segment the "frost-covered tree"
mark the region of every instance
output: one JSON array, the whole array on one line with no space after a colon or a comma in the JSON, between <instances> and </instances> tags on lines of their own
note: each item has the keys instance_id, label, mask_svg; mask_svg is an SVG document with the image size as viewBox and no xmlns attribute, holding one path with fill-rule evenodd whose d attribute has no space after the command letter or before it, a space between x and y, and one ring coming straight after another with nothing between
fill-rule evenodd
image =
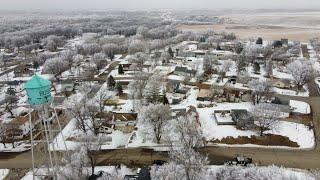
<instances>
[{"instance_id":1,"label":"frost-covered tree","mask_svg":"<svg viewBox=\"0 0 320 180\"><path fill-rule=\"evenodd\" d=\"M205 55L203 59L203 71L206 72L210 72L212 69L212 59L209 55Z\"/></svg>"},{"instance_id":2,"label":"frost-covered tree","mask_svg":"<svg viewBox=\"0 0 320 180\"><path fill-rule=\"evenodd\" d=\"M84 55L85 56L92 55L96 53L98 53L102 51L102 47L99 44L95 43L86 43L81 45L80 45L76 47L78 54Z\"/></svg>"},{"instance_id":3,"label":"frost-covered tree","mask_svg":"<svg viewBox=\"0 0 320 180\"><path fill-rule=\"evenodd\" d=\"M170 59L170 54L167 52L162 52L160 57L159 60L163 63L169 63L169 61L171 58Z\"/></svg>"},{"instance_id":4,"label":"frost-covered tree","mask_svg":"<svg viewBox=\"0 0 320 180\"><path fill-rule=\"evenodd\" d=\"M271 77L273 74L273 62L270 60L269 59L266 63L266 69L265 67L266 71L266 77Z\"/></svg>"},{"instance_id":5,"label":"frost-covered tree","mask_svg":"<svg viewBox=\"0 0 320 180\"><path fill-rule=\"evenodd\" d=\"M83 94L85 93L78 93L69 97L65 103L66 110L72 117L72 118L76 119L78 128L85 133L87 133L88 126L87 121L87 103L86 103L88 99L87 99L86 95Z\"/></svg>"},{"instance_id":6,"label":"frost-covered tree","mask_svg":"<svg viewBox=\"0 0 320 180\"><path fill-rule=\"evenodd\" d=\"M230 60L227 60L223 61L223 62L219 69L219 74L221 77L223 82L223 80L226 74L226 72L228 72L233 65L233 62Z\"/></svg>"},{"instance_id":7,"label":"frost-covered tree","mask_svg":"<svg viewBox=\"0 0 320 180\"><path fill-rule=\"evenodd\" d=\"M57 51L57 48L63 46L64 42L63 38L59 36L52 35L48 36L44 41L44 45L45 44L47 49L50 51Z\"/></svg>"},{"instance_id":8,"label":"frost-covered tree","mask_svg":"<svg viewBox=\"0 0 320 180\"><path fill-rule=\"evenodd\" d=\"M142 71L143 67L143 66L145 63L145 62L149 61L150 57L145 53L137 52L139 53L137 53L131 57L130 56L129 61L132 65L136 66L139 71Z\"/></svg>"},{"instance_id":9,"label":"frost-covered tree","mask_svg":"<svg viewBox=\"0 0 320 180\"><path fill-rule=\"evenodd\" d=\"M106 58L104 53L95 53L92 57L91 59L96 66L98 71L99 70L102 69L106 62Z\"/></svg>"},{"instance_id":10,"label":"frost-covered tree","mask_svg":"<svg viewBox=\"0 0 320 180\"><path fill-rule=\"evenodd\" d=\"M243 53L242 53L238 55L237 54L236 59L237 73L239 74L244 71L246 71L246 67L248 66L248 61L247 63L246 55Z\"/></svg>"},{"instance_id":11,"label":"frost-covered tree","mask_svg":"<svg viewBox=\"0 0 320 180\"><path fill-rule=\"evenodd\" d=\"M163 78L160 74L156 73L149 78L147 83L144 89L143 94L144 98L148 100L148 102L155 104L160 102L161 100L160 91L162 78Z\"/></svg>"},{"instance_id":12,"label":"frost-covered tree","mask_svg":"<svg viewBox=\"0 0 320 180\"><path fill-rule=\"evenodd\" d=\"M15 91L13 91L10 93L5 94L4 100L3 102L4 110L9 113L10 113L11 118L12 117L14 117L13 110L17 105L18 101L18 98Z\"/></svg>"},{"instance_id":13,"label":"frost-covered tree","mask_svg":"<svg viewBox=\"0 0 320 180\"><path fill-rule=\"evenodd\" d=\"M89 160L88 159L87 154L87 150L84 145L79 147L74 150L70 157L66 157L68 158L66 165L61 168L58 174L58 179L65 180L71 180L82 179L86 179L88 175L85 172L85 168Z\"/></svg>"},{"instance_id":14,"label":"frost-covered tree","mask_svg":"<svg viewBox=\"0 0 320 180\"><path fill-rule=\"evenodd\" d=\"M87 156L87 160L89 163L91 167L91 175L94 174L95 170L96 165L97 167L97 162L98 158L97 153L101 148L101 147L105 141L106 141L105 136L89 135L85 134L80 137L79 140L81 143L81 149L85 149L86 152L83 154Z\"/></svg>"},{"instance_id":15,"label":"frost-covered tree","mask_svg":"<svg viewBox=\"0 0 320 180\"><path fill-rule=\"evenodd\" d=\"M303 86L312 80L314 76L314 71L312 63L309 61L301 59L297 59L299 60L296 60L286 66L287 71L291 74L293 78L298 89L299 90L301 90Z\"/></svg>"},{"instance_id":16,"label":"frost-covered tree","mask_svg":"<svg viewBox=\"0 0 320 180\"><path fill-rule=\"evenodd\" d=\"M262 80L254 79L250 81L249 80L248 85L252 92L252 94L254 98L253 103L259 103L262 99L264 97L268 97L270 95L272 88L272 87L271 83L267 80Z\"/></svg>"},{"instance_id":17,"label":"frost-covered tree","mask_svg":"<svg viewBox=\"0 0 320 180\"><path fill-rule=\"evenodd\" d=\"M59 57L55 57L57 58L54 58L46 60L46 61L43 66L43 71L46 73L48 73L56 75L63 72L68 69L68 63L61 58Z\"/></svg>"},{"instance_id":18,"label":"frost-covered tree","mask_svg":"<svg viewBox=\"0 0 320 180\"><path fill-rule=\"evenodd\" d=\"M129 54L134 54L138 52L145 52L147 48L146 42L138 39L133 39L135 40L131 40L129 44L128 50Z\"/></svg>"},{"instance_id":19,"label":"frost-covered tree","mask_svg":"<svg viewBox=\"0 0 320 180\"><path fill-rule=\"evenodd\" d=\"M73 62L74 60L75 52L73 51L67 50L69 51L63 51L63 52L59 54L59 56L63 61L67 62L69 69L73 68L72 67Z\"/></svg>"},{"instance_id":20,"label":"frost-covered tree","mask_svg":"<svg viewBox=\"0 0 320 180\"><path fill-rule=\"evenodd\" d=\"M113 60L115 55L115 54L119 52L119 46L113 43L108 43L107 45L106 43L103 47L103 51L107 57L111 60Z\"/></svg>"},{"instance_id":21,"label":"frost-covered tree","mask_svg":"<svg viewBox=\"0 0 320 180\"><path fill-rule=\"evenodd\" d=\"M148 74L141 72L136 72L134 75L134 80L130 82L128 86L129 92L128 91L129 98L134 99L142 99L143 97L143 92L145 87L147 83L148 77L149 79Z\"/></svg>"},{"instance_id":22,"label":"frost-covered tree","mask_svg":"<svg viewBox=\"0 0 320 180\"><path fill-rule=\"evenodd\" d=\"M191 148L199 147L203 146L203 135L200 126L197 121L196 117L192 117L191 115L185 115L177 118L175 122L174 121L174 126L175 138L179 140L176 144L175 142L174 145L181 146L184 148Z\"/></svg>"},{"instance_id":23,"label":"frost-covered tree","mask_svg":"<svg viewBox=\"0 0 320 180\"><path fill-rule=\"evenodd\" d=\"M174 138L170 141L172 141L171 149L169 153L171 162L162 166L158 167L152 167L151 171L151 175L152 179L172 179L193 180L197 180L206 179L207 174L205 166L208 164L207 158L203 156L193 148L200 147L203 145L202 133L198 124L195 118L186 114L185 116L178 117L174 123Z\"/></svg>"},{"instance_id":24,"label":"frost-covered tree","mask_svg":"<svg viewBox=\"0 0 320 180\"><path fill-rule=\"evenodd\" d=\"M168 124L168 122L171 118L171 111L170 106L161 104L151 104L149 105L144 107L143 106L138 115L138 124L141 126L148 126L144 128L149 128L152 132L151 136L154 138L155 142L159 144L161 141L165 128Z\"/></svg>"},{"instance_id":25,"label":"frost-covered tree","mask_svg":"<svg viewBox=\"0 0 320 180\"><path fill-rule=\"evenodd\" d=\"M100 90L96 93L92 100L93 100L94 103L98 105L99 112L102 114L104 110L104 106L105 102L111 100L115 98L116 93L113 91L108 90L108 89L103 86L102 86Z\"/></svg>"},{"instance_id":26,"label":"frost-covered tree","mask_svg":"<svg viewBox=\"0 0 320 180\"><path fill-rule=\"evenodd\" d=\"M169 153L170 154L170 158L173 162L179 166L180 166L183 171L183 177L185 177L181 179L190 180L199 180L206 179L206 171L207 171L205 166L208 164L207 158L202 156L199 152L196 151L192 148L181 147L181 148L171 150Z\"/></svg>"},{"instance_id":27,"label":"frost-covered tree","mask_svg":"<svg viewBox=\"0 0 320 180\"><path fill-rule=\"evenodd\" d=\"M260 136L263 136L265 131L270 130L274 130L278 127L279 121L280 111L277 107L272 105L273 104L261 103L256 105L251 109L251 113L254 119L256 125L258 126L259 130Z\"/></svg>"}]
</instances>

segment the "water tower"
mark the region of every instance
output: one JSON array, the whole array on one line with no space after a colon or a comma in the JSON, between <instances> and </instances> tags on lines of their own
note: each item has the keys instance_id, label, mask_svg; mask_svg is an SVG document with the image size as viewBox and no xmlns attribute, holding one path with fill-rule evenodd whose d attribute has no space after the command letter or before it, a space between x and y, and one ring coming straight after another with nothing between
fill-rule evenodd
<instances>
[{"instance_id":1,"label":"water tower","mask_svg":"<svg viewBox=\"0 0 320 180\"><path fill-rule=\"evenodd\" d=\"M55 180L57 176L57 161L56 156L54 150L54 145L49 144L53 144L54 134L55 131L53 130L52 123L57 123L59 127L59 132L62 133L60 124L58 116L54 107L52 106L53 98L51 94L51 81L47 80L36 74L24 85L24 87L27 93L28 100L29 106L30 104L29 118L31 145L32 158L33 174L33 180L35 176L50 176ZM46 175L41 175L37 174L37 169L34 165L37 160L37 167L42 168L46 167L48 172ZM34 153L35 148L41 149L40 144L44 144L44 153L37 153L39 154ZM37 111L39 119L36 119L36 116L32 114L31 108ZM49 109L53 109L54 115L51 117L52 113L49 113ZM35 131L37 136L34 138L33 131ZM34 123L38 121L40 123ZM57 122L52 122L55 120ZM36 159L36 154L38 157Z\"/></svg>"}]
</instances>

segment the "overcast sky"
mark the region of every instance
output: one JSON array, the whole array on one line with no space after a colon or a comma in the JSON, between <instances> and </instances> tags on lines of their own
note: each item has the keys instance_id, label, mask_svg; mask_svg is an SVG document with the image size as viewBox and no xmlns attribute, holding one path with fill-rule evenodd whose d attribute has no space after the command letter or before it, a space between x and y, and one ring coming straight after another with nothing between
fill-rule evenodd
<instances>
[{"instance_id":1,"label":"overcast sky","mask_svg":"<svg viewBox=\"0 0 320 180\"><path fill-rule=\"evenodd\" d=\"M164 9L168 8L177 9L222 9L226 8L249 9L272 8L281 8L285 9L298 8L320 8L320 0L0 0L0 9L16 10L25 9L84 9L152 9Z\"/></svg>"}]
</instances>

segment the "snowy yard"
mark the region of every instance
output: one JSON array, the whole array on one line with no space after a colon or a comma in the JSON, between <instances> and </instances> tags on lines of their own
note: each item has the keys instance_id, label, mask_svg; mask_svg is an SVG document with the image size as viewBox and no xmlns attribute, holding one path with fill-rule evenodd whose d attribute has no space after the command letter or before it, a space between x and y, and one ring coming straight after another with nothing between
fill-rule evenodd
<instances>
[{"instance_id":1,"label":"snowy yard","mask_svg":"<svg viewBox=\"0 0 320 180\"><path fill-rule=\"evenodd\" d=\"M9 169L0 169L0 180L4 179L8 174L9 173Z\"/></svg>"},{"instance_id":2,"label":"snowy yard","mask_svg":"<svg viewBox=\"0 0 320 180\"><path fill-rule=\"evenodd\" d=\"M123 179L125 175L133 175L136 173L131 169L128 168L122 164L121 169L116 169L115 166L99 166L95 167L95 174L97 174L101 171L114 175L120 179ZM33 178L32 171L30 171L20 180L33 180ZM39 175L43 175L47 174L47 170L43 168L41 169L39 169L37 174ZM91 168L89 167L84 167L83 172L85 174L90 174L91 172ZM42 179L36 176L35 179L36 180L40 180ZM59 169L63 172L64 171L68 171L65 169ZM0 172L0 180L1 178L1 170ZM65 172L66 174L69 172ZM60 175L62 174L60 173L59 173Z\"/></svg>"},{"instance_id":3,"label":"snowy yard","mask_svg":"<svg viewBox=\"0 0 320 180\"><path fill-rule=\"evenodd\" d=\"M62 131L62 133L59 133L57 137L55 138L53 142L54 148L56 150L66 150L63 140L63 136L65 141L68 150L73 150L77 148L81 143L76 140L78 138L82 135L84 135L85 134L81 131L80 131L76 124L76 120L72 119ZM113 131L111 135L106 135L107 137L111 137L112 141L105 142L101 145L101 149L115 149L119 147L119 146L123 146L126 145L128 139L130 134L125 134L119 131ZM51 149L53 148L51 145ZM90 133L92 132L87 132Z\"/></svg>"},{"instance_id":4,"label":"snowy yard","mask_svg":"<svg viewBox=\"0 0 320 180\"><path fill-rule=\"evenodd\" d=\"M225 110L232 109L250 109L252 103L220 103L222 104L217 104L218 106L211 108L199 108L197 109L199 113L201 125L202 131L203 129L204 136L207 140L216 139L220 140L227 137L232 137L236 138L240 136L245 136L249 137L255 135L253 136L258 136L259 134L258 132L250 130L238 130L235 126L229 125L218 125L215 120L212 114L213 114L214 110L218 110L225 109ZM301 149L310 148L314 147L314 136L313 131L308 129L305 125L289 122L284 121L280 121L278 128L275 130L265 131L267 133L284 136L289 138L292 142L297 142ZM246 145L239 145L242 146L248 146Z\"/></svg>"}]
</instances>

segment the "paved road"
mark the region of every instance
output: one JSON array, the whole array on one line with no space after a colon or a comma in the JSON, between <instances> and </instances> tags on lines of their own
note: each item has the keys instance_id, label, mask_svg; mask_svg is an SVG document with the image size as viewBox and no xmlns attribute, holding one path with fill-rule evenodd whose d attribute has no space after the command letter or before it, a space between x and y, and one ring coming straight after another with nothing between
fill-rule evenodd
<instances>
[{"instance_id":1,"label":"paved road","mask_svg":"<svg viewBox=\"0 0 320 180\"><path fill-rule=\"evenodd\" d=\"M225 161L233 157L237 154L243 154L253 158L254 162L263 165L268 165L272 164L281 165L286 167L311 169L320 167L320 147L316 145L316 148L312 150L292 150L280 149L258 148L246 148L224 147L206 147L199 150L203 154L207 155L211 164L221 164ZM103 151L99 153L98 158L99 165L110 165L119 163L123 163L129 165L138 165L151 164L153 160L160 159L167 159L167 154L165 153L154 152L150 150L143 149L130 149L108 150ZM6 153L0 155L0 168L31 168L31 156L29 151L19 154L10 154ZM313 109L315 130L317 139L317 144L319 144L320 130L319 132L320 126L319 120L320 114L320 97L313 97L309 98L295 97L297 98L289 97L292 99L302 100L310 103ZM285 96L280 96L283 98L290 98Z\"/></svg>"},{"instance_id":2,"label":"paved road","mask_svg":"<svg viewBox=\"0 0 320 180\"><path fill-rule=\"evenodd\" d=\"M225 161L232 158L237 154L243 154L253 158L254 162L263 165L275 164L287 167L311 169L320 168L320 148L319 144L320 130L320 96L308 97L296 97L277 95L282 98L299 100L307 102L311 105L313 113L313 120L315 129L316 141L317 146L312 150L293 150L281 149L261 148L237 147L239 148L231 147L206 147L198 150L203 154L207 155L211 164L221 164ZM167 154L139 148L140 149L129 149L107 150L99 152L98 157L98 161L99 165L111 165L119 163L135 166L151 164L153 160L160 159L168 160ZM31 153L29 152L11 154L9 153L0 153L0 168L31 168Z\"/></svg>"}]
</instances>

